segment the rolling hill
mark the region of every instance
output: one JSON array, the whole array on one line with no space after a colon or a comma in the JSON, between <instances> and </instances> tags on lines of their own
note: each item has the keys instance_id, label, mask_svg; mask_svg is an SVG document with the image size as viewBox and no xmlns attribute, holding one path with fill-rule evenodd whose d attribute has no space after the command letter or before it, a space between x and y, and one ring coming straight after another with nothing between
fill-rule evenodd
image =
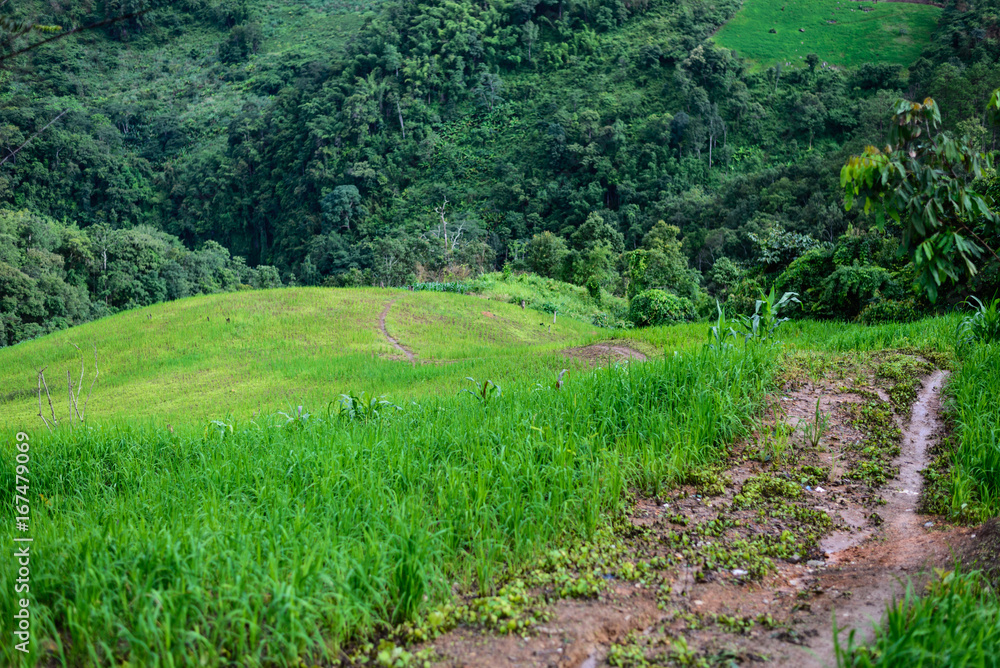
<instances>
[{"instance_id":1,"label":"rolling hill","mask_svg":"<svg viewBox=\"0 0 1000 668\"><path fill-rule=\"evenodd\" d=\"M318 411L348 392L391 395L394 401L442 392L453 394L470 385L464 378L491 379L502 385L515 378L547 379L570 362L558 351L606 337L608 332L562 316L553 327L551 315L473 296L374 289L294 288L201 296L134 310L0 350L0 401L5 423L13 426L38 421L36 369L44 367L58 415L66 413L68 370L78 383L81 350L87 368L85 386L91 384L94 346L101 374L87 412L92 420L139 416L188 421L232 413L244 417L256 411L273 412L300 405ZM382 316L388 333L417 357L412 365L380 329Z\"/></svg>"}]
</instances>

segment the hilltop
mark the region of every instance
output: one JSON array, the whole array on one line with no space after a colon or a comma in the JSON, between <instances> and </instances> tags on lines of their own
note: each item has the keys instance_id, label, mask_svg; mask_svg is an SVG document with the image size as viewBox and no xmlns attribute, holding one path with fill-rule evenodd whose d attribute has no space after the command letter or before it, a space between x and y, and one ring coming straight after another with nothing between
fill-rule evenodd
<instances>
[{"instance_id":1,"label":"hilltop","mask_svg":"<svg viewBox=\"0 0 1000 668\"><path fill-rule=\"evenodd\" d=\"M251 268L274 266L273 280L292 285L349 287L461 280L507 267L627 297L640 287L664 287L710 316L714 299L766 287L802 253L832 244L854 252L848 232L868 230L874 221L860 210L845 211L838 174L846 155L884 142L893 103L900 96L936 98L947 130L967 133L985 147L990 133L979 121L995 82L996 44L989 11L899 3L845 5L697 0L575 3L519 0L344 3L192 0L151 14L138 23L74 36L26 56L8 76L0 116L15 147L62 112L58 122L30 142L0 173L0 194L10 211L36 217L58 233L19 232L24 251L0 258L4 294L16 295L24 276L38 278L43 303L5 327L15 341L77 322L58 309L61 280L113 312L173 297L177 267L151 230L193 250L216 244ZM894 286L859 296L898 312L913 280L884 253L863 269L894 274ZM137 258L128 280L114 280L99 258L114 235L130 236L124 243ZM992 295L996 273L984 271L972 289ZM78 229L87 239L62 246L46 241ZM41 20L62 20L39 4ZM66 18L95 18L76 8ZM92 307L80 319L106 313Z\"/></svg>"}]
</instances>

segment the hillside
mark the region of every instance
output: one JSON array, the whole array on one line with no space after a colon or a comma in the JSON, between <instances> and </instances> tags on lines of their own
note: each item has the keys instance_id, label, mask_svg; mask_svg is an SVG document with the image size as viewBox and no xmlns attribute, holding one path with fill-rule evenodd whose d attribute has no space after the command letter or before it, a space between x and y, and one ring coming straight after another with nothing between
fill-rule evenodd
<instances>
[{"instance_id":1,"label":"hillside","mask_svg":"<svg viewBox=\"0 0 1000 668\"><path fill-rule=\"evenodd\" d=\"M578 368L584 363L563 357L559 350L601 339L593 326L563 317L553 326L550 315L472 296L368 289L299 288L195 297L130 311L0 350L1 428L30 422L39 426L36 369L47 366L46 377L60 416L67 415L65 373L72 370L76 384L81 360L72 343L81 348L90 386L96 345L100 376L87 411L93 421L137 417L186 422L289 410L299 404L314 412L324 411L344 393L386 395L396 403L440 393L453 394L471 386L465 378L490 379L503 386L509 381L549 381L562 367ZM384 312L386 330L418 358L415 366L384 336L379 323Z\"/></svg>"},{"instance_id":2,"label":"hillside","mask_svg":"<svg viewBox=\"0 0 1000 668\"><path fill-rule=\"evenodd\" d=\"M758 665L882 667L992 665L1000 639L1000 304L1000 291L1000 0L949 0L945 8L901 2L730 0L123 0L75 3L15 0L0 3L0 504L15 511L0 527L0 539L17 551L0 566L1 658L6 666L325 667L615 668Z\"/></svg>"},{"instance_id":3,"label":"hillside","mask_svg":"<svg viewBox=\"0 0 1000 668\"><path fill-rule=\"evenodd\" d=\"M886 63L908 68L920 55L931 39L942 10L933 5L898 2L874 2L851 0L746 0L738 13L715 34L714 41L720 46L736 50L744 57L766 68L779 62L800 68L807 68L806 56L814 53L822 63L840 67L856 67L866 63Z\"/></svg>"},{"instance_id":4,"label":"hillside","mask_svg":"<svg viewBox=\"0 0 1000 668\"><path fill-rule=\"evenodd\" d=\"M460 280L507 266L628 298L640 288L666 288L709 316L715 300L768 287L801 254L820 247L856 250L848 233L867 231L874 219L858 210L845 211L838 173L847 155L885 142L893 103L900 95L938 100L946 130L968 134L982 148L990 142L982 111L998 81L997 44L987 11L898 3L840 8L831 20L825 4L747 2L597 0L587 3L444 0L360 4L193 0L154 12L137 24L76 35L21 57L0 97L0 116L12 148L66 110L0 171L3 216L30 216L55 231L42 236L19 230L20 252L0 257L7 343L121 310L212 289L173 289L178 283L201 284L150 232L166 235L189 250L220 247L252 268L275 266L267 281L236 280L251 285L399 286L419 281ZM861 293L848 311L854 318L872 301L903 309L914 278L889 253L866 270L893 273L892 285ZM141 262L129 262L128 290L97 260L113 231ZM959 298L966 287L986 295L998 285L995 267L946 296ZM18 309L18 293L42 291L38 306ZM802 290L829 292L822 275ZM842 309L824 303L811 313L825 317ZM769 68L775 57L796 67ZM905 305L926 314L930 303ZM32 4L2 9L14 15Z\"/></svg>"}]
</instances>

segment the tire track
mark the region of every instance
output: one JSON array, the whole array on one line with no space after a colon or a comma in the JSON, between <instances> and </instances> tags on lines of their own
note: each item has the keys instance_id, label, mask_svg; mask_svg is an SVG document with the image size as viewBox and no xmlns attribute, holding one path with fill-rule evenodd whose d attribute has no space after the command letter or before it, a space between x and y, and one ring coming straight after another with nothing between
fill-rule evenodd
<instances>
[{"instance_id":1,"label":"tire track","mask_svg":"<svg viewBox=\"0 0 1000 668\"><path fill-rule=\"evenodd\" d=\"M400 343L400 341L388 333L386 325L386 318L392 306L399 299L398 297L388 303L380 314L379 323L380 328L383 334L389 342L411 362L411 364L415 364L416 360L416 355L408 348Z\"/></svg>"}]
</instances>

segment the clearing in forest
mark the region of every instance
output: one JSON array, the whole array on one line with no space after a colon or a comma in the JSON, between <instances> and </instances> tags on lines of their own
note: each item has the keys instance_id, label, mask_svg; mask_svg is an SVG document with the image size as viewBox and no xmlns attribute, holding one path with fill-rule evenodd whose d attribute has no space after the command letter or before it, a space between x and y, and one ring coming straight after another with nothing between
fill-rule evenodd
<instances>
[{"instance_id":1,"label":"clearing in forest","mask_svg":"<svg viewBox=\"0 0 1000 668\"><path fill-rule=\"evenodd\" d=\"M788 63L797 68L806 68L806 56L812 52L828 65L852 67L867 63L893 63L906 66L913 62L930 39L941 11L939 7L923 4L842 0L746 0L741 10L717 32L714 38L718 46L736 50L743 57L763 67Z\"/></svg>"}]
</instances>

